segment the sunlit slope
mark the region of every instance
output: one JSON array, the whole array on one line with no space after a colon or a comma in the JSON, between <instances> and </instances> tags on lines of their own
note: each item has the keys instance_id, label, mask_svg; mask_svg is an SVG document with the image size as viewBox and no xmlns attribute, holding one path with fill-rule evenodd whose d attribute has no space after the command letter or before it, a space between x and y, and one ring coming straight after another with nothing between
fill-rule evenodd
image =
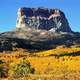
<instances>
[{"instance_id":1,"label":"sunlit slope","mask_svg":"<svg viewBox=\"0 0 80 80\"><path fill-rule=\"evenodd\" d=\"M24 49L14 49L14 50L10 52L10 51L5 52L7 51L5 51L1 53L0 54L0 61L1 59L4 63L2 64L5 64L1 66L4 66L5 67L5 69L6 67L8 72L6 73L7 77L6 80L9 80L7 79L12 80L10 79L17 80L15 79L19 80L23 78L25 80L30 80L28 79L32 80L34 79L36 80L40 78L40 79L44 78L42 79L51 80L66 80L66 77L69 80L69 79L74 80L79 80L80 72L80 47L76 48L72 47L74 48L58 48L49 50L39 51L32 51ZM16 78L11 74L15 74L14 71L13 72L15 65L16 67L21 64L21 61L23 61L27 63L27 60L30 64L32 69L33 67L34 69L34 74L27 74L28 76L21 77L17 78ZM16 77L18 76L17 74ZM12 68L13 66L13 70Z\"/></svg>"}]
</instances>

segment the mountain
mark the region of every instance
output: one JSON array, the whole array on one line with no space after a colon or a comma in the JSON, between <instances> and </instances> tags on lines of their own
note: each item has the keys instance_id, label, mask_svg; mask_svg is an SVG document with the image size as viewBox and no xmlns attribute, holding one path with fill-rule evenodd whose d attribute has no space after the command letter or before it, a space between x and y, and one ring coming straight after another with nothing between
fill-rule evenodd
<instances>
[{"instance_id":1,"label":"mountain","mask_svg":"<svg viewBox=\"0 0 80 80\"><path fill-rule=\"evenodd\" d=\"M64 13L60 10L59 9L55 9L41 8L28 8L22 7L24 8L19 8L18 11L17 26L16 24L17 29L18 27L22 27L22 28L26 26L31 27L29 28L42 29L40 30L44 29L42 30L48 30L56 32L57 31L58 32L62 31L60 32L71 32L71 29L67 20Z\"/></svg>"},{"instance_id":2,"label":"mountain","mask_svg":"<svg viewBox=\"0 0 80 80\"><path fill-rule=\"evenodd\" d=\"M35 49L39 50L48 49L56 48L58 46L64 45L66 47L71 47L73 45L80 45L80 33L76 32L78 33L72 31L69 25L68 21L65 16L65 15L62 11L58 9L54 9L40 8L22 8L18 9L18 16L16 25L16 29L12 31L1 33L0 34L0 51L10 51L14 49L12 48L16 48L31 49Z\"/></svg>"}]
</instances>

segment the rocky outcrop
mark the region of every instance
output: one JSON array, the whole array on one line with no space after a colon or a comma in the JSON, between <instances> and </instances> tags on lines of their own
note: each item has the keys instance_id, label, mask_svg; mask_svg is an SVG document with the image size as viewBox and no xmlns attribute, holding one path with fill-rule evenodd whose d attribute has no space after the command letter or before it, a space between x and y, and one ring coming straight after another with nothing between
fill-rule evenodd
<instances>
[{"instance_id":1,"label":"rocky outcrop","mask_svg":"<svg viewBox=\"0 0 80 80\"><path fill-rule=\"evenodd\" d=\"M60 10L58 9L54 9L40 8L27 8L23 7L23 8L18 9L18 16L17 21L16 28L25 28L26 27L38 29L49 30L52 32L72 32L68 22L66 18L64 13Z\"/></svg>"},{"instance_id":2,"label":"rocky outcrop","mask_svg":"<svg viewBox=\"0 0 80 80\"><path fill-rule=\"evenodd\" d=\"M76 33L71 30L68 22L66 18L64 13L58 9L54 9L40 8L22 8L18 9L18 14L16 26L16 30L8 32L0 33L0 51L6 51L10 50L9 51L13 50L14 46L16 48L33 49L41 50L45 49L49 49L56 48L58 46L64 45L68 47L69 47L76 44L80 45L80 33Z\"/></svg>"}]
</instances>

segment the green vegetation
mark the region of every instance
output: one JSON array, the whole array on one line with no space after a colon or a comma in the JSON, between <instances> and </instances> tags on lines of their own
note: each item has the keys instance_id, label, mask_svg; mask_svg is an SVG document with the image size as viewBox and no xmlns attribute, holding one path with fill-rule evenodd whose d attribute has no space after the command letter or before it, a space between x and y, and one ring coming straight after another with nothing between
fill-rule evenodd
<instances>
[{"instance_id":1,"label":"green vegetation","mask_svg":"<svg viewBox=\"0 0 80 80\"><path fill-rule=\"evenodd\" d=\"M8 73L10 76L15 77L22 77L26 76L31 73L34 73L35 70L33 69L28 61L24 59L21 59L19 63L15 64L14 62L10 64L10 69Z\"/></svg>"}]
</instances>

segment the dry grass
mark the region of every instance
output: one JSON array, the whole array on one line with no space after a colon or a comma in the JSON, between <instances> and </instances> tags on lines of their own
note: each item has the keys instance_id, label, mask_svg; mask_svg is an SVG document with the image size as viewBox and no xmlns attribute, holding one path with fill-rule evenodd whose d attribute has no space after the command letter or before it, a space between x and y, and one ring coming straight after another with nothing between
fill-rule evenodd
<instances>
[{"instance_id":1,"label":"dry grass","mask_svg":"<svg viewBox=\"0 0 80 80\"><path fill-rule=\"evenodd\" d=\"M8 52L6 53L7 52L3 52L3 54L0 54L0 59L6 62L7 64L8 62L8 66L12 64L13 65L19 63L21 59L22 60L24 58L30 62L31 66L35 69L35 73L34 74L30 74L27 76L22 77L24 78L16 78L18 79L8 76L8 78L4 79L0 79L3 80L80 80L80 54L79 56L80 52L80 48L63 48L59 49L54 49L46 51L34 52L33 51L34 55L32 55L32 51L30 54L28 51L22 49L13 51L14 52L9 52L13 54L8 54ZM61 54L64 54L62 57ZM56 54L56 56L54 55L52 54ZM72 55L69 55L70 53ZM75 55L75 56L73 55L74 53ZM66 55L67 53L68 55Z\"/></svg>"}]
</instances>

